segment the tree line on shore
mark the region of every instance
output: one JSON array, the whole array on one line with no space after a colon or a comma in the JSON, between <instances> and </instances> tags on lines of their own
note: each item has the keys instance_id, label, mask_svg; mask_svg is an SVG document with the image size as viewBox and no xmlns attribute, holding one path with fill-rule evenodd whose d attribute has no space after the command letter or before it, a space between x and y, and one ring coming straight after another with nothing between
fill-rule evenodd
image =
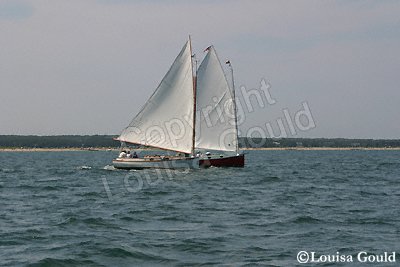
<instances>
[{"instance_id":1,"label":"tree line on shore","mask_svg":"<svg viewBox=\"0 0 400 267\"><path fill-rule=\"evenodd\" d=\"M93 148L97 147L118 148L120 145L118 141L112 140L117 136L109 135L69 135L47 136L41 136L29 135L25 136L19 135L0 135L0 148ZM245 137L241 137L239 140L239 146L242 148L275 148L306 147L330 147L334 148L339 147L364 147L371 148L400 147L400 139L356 139L334 138L281 138L273 139L269 138L265 139Z\"/></svg>"}]
</instances>

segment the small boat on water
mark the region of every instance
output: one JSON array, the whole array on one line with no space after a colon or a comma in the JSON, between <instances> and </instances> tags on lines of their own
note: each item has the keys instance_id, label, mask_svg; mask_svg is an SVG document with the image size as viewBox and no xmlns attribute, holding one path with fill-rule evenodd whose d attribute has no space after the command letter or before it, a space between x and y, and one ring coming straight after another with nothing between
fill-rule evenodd
<instances>
[{"instance_id":1,"label":"small boat on water","mask_svg":"<svg viewBox=\"0 0 400 267\"><path fill-rule=\"evenodd\" d=\"M121 153L119 157L113 160L113 167L121 169L137 169L154 168L171 169L208 167L212 166L221 167L244 167L244 154L239 153L238 144L238 138L237 119L232 67L232 88L229 84L213 46L206 48L207 54L198 68L193 68L193 56L190 37L157 88L140 111L116 139L123 144L135 144L175 152L175 155L160 155L137 157L126 156L126 153Z\"/></svg>"}]
</instances>

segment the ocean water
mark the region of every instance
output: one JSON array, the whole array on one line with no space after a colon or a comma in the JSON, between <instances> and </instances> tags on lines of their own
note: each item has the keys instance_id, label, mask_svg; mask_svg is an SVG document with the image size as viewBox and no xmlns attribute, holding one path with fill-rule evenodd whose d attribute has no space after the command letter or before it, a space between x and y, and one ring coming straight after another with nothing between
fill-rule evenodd
<instances>
[{"instance_id":1,"label":"ocean water","mask_svg":"<svg viewBox=\"0 0 400 267\"><path fill-rule=\"evenodd\" d=\"M296 260L299 251L315 252L317 262L311 266L398 266L400 261L400 151L251 151L246 154L246 168L216 168L174 171L130 171L114 170L109 164L117 152L97 151L63 152L0 152L0 266L298 266L303 266ZM357 263L357 254L362 251L375 255L396 252L396 263ZM342 263L328 262L322 255L350 255L354 262Z\"/></svg>"}]
</instances>

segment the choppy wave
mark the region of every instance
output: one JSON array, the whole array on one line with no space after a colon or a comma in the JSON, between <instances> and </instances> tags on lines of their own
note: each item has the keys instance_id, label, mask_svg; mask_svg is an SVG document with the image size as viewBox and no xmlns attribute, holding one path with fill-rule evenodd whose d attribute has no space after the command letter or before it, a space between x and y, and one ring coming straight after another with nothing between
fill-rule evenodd
<instances>
[{"instance_id":1,"label":"choppy wave","mask_svg":"<svg viewBox=\"0 0 400 267\"><path fill-rule=\"evenodd\" d=\"M113 166L111 165L107 165L102 168L105 170L112 171L117 169Z\"/></svg>"},{"instance_id":2,"label":"choppy wave","mask_svg":"<svg viewBox=\"0 0 400 267\"><path fill-rule=\"evenodd\" d=\"M9 173L16 171L14 169L6 168L0 168L0 172Z\"/></svg>"},{"instance_id":3,"label":"choppy wave","mask_svg":"<svg viewBox=\"0 0 400 267\"><path fill-rule=\"evenodd\" d=\"M82 170L90 170L93 168L91 167L86 165L82 165L82 166L77 167L77 169Z\"/></svg>"},{"instance_id":4,"label":"choppy wave","mask_svg":"<svg viewBox=\"0 0 400 267\"><path fill-rule=\"evenodd\" d=\"M34 158L31 153L14 153L3 161L0 170L0 221L2 232L0 236L0 257L4 266L258 266L295 266L297 262L295 257L298 251L312 249L322 254L334 251L343 251L350 254L361 248L399 250L397 230L400 226L398 203L400 188L399 176L400 152L392 151L251 151L246 156L246 168L214 168L192 171L188 170L172 172L159 178L157 171L138 171L134 173L114 169L111 165L112 155L106 152L65 152L55 155L44 152ZM139 186L134 179L126 179L142 173L143 186Z\"/></svg>"},{"instance_id":5,"label":"choppy wave","mask_svg":"<svg viewBox=\"0 0 400 267\"><path fill-rule=\"evenodd\" d=\"M298 224L309 223L315 223L320 222L320 220L311 216L298 216L300 217L296 217L293 221L293 222Z\"/></svg>"},{"instance_id":6,"label":"choppy wave","mask_svg":"<svg viewBox=\"0 0 400 267\"><path fill-rule=\"evenodd\" d=\"M101 253L107 256L112 257L116 257L125 258L129 257L142 260L161 261L168 261L168 258L166 258L159 256L130 247L126 246L121 246L123 247L115 248L107 248L102 250Z\"/></svg>"},{"instance_id":7,"label":"choppy wave","mask_svg":"<svg viewBox=\"0 0 400 267\"><path fill-rule=\"evenodd\" d=\"M93 261L89 260L77 260L70 258L45 258L35 263L29 264L26 266L33 267L43 267L62 266L102 266L97 263Z\"/></svg>"}]
</instances>

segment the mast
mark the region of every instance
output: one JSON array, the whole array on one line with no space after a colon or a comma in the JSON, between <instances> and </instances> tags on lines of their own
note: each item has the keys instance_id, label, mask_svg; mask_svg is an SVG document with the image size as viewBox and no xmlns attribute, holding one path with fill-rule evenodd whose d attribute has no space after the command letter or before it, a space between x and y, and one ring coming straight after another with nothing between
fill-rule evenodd
<instances>
[{"instance_id":1,"label":"mast","mask_svg":"<svg viewBox=\"0 0 400 267\"><path fill-rule=\"evenodd\" d=\"M192 156L196 155L195 154L195 138L196 120L196 89L197 77L194 76L193 69L193 57L191 40L191 36L189 35L190 54L191 60L191 67L193 83L193 96L194 100L193 111L193 120L192 139ZM196 67L197 69L197 66Z\"/></svg>"},{"instance_id":2,"label":"mast","mask_svg":"<svg viewBox=\"0 0 400 267\"><path fill-rule=\"evenodd\" d=\"M229 59L226 63L229 67L231 71L232 81L232 94L234 109L235 127L237 137L236 144L236 152L238 155L239 151L239 137L237 121L237 108L236 103L235 90L234 77L233 68L231 63Z\"/></svg>"}]
</instances>

